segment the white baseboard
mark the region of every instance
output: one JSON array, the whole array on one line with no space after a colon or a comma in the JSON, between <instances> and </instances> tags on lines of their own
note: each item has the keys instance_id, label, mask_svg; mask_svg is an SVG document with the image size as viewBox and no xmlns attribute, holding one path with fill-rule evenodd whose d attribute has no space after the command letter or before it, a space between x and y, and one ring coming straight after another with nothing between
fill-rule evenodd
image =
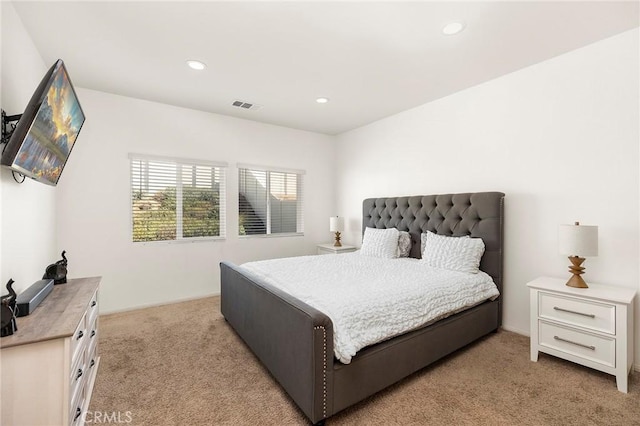
<instances>
[{"instance_id":1,"label":"white baseboard","mask_svg":"<svg viewBox=\"0 0 640 426\"><path fill-rule=\"evenodd\" d=\"M513 327L507 326L504 325L504 324L500 327L503 329L507 331L514 332L514 333L529 337L530 337L530 334L528 330L521 330Z\"/></svg>"},{"instance_id":2,"label":"white baseboard","mask_svg":"<svg viewBox=\"0 0 640 426\"><path fill-rule=\"evenodd\" d=\"M120 313L134 311L147 308L156 307L197 300L201 299L220 295L220 292L216 292L212 293L198 296L187 297L178 299L174 299L170 301L153 303L143 304L132 307L121 309L109 310L100 312L100 315L104 315Z\"/></svg>"}]
</instances>

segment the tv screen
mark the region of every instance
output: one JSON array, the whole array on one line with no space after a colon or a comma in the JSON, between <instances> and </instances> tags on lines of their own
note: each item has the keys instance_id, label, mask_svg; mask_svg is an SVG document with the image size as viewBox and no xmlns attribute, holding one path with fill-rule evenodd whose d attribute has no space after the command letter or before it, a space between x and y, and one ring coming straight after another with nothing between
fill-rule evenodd
<instances>
[{"instance_id":1,"label":"tv screen","mask_svg":"<svg viewBox=\"0 0 640 426\"><path fill-rule=\"evenodd\" d=\"M2 156L1 164L40 182L55 186L57 183L85 119L83 111L80 105L64 64L62 60L57 60L45 75L20 118Z\"/></svg>"}]
</instances>

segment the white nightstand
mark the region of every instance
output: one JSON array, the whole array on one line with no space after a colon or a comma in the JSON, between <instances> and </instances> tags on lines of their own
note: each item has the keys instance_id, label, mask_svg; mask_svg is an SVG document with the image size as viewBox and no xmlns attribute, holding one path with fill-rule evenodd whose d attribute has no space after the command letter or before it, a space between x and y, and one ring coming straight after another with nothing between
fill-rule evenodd
<instances>
[{"instance_id":1,"label":"white nightstand","mask_svg":"<svg viewBox=\"0 0 640 426\"><path fill-rule=\"evenodd\" d=\"M628 376L633 360L633 318L635 290L628 288L593 284L589 283L589 288L573 288L565 285L566 280L546 277L540 277L526 284L530 289L531 360L536 362L540 351L616 376L617 390L628 393Z\"/></svg>"},{"instance_id":2,"label":"white nightstand","mask_svg":"<svg viewBox=\"0 0 640 426\"><path fill-rule=\"evenodd\" d=\"M317 244L317 254L321 255L326 254L341 254L356 251L357 247L343 244L341 247L335 247L332 242L329 244Z\"/></svg>"}]
</instances>

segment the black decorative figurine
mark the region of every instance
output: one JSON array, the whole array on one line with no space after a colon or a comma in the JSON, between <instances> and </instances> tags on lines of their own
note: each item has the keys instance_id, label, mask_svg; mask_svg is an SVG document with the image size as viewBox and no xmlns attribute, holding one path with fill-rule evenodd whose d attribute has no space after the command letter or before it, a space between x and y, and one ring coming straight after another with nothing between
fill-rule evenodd
<instances>
[{"instance_id":1,"label":"black decorative figurine","mask_svg":"<svg viewBox=\"0 0 640 426\"><path fill-rule=\"evenodd\" d=\"M6 285L9 294L4 296L0 297L0 336L4 337L5 336L11 335L17 330L16 317L16 294L12 287L14 280L10 279Z\"/></svg>"},{"instance_id":2,"label":"black decorative figurine","mask_svg":"<svg viewBox=\"0 0 640 426\"><path fill-rule=\"evenodd\" d=\"M65 255L66 251L63 250L61 255L62 259L53 264L49 265L46 269L43 279L54 279L54 285L67 283L67 259Z\"/></svg>"}]
</instances>

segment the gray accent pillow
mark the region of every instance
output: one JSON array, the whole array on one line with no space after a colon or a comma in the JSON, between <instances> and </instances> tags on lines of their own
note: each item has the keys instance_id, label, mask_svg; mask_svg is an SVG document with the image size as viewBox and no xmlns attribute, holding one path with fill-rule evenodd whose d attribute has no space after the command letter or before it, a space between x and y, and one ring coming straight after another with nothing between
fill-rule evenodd
<instances>
[{"instance_id":1,"label":"gray accent pillow","mask_svg":"<svg viewBox=\"0 0 640 426\"><path fill-rule=\"evenodd\" d=\"M398 246L398 257L405 257L405 258L410 256L411 246L411 237L409 232L403 231L399 231Z\"/></svg>"}]
</instances>

